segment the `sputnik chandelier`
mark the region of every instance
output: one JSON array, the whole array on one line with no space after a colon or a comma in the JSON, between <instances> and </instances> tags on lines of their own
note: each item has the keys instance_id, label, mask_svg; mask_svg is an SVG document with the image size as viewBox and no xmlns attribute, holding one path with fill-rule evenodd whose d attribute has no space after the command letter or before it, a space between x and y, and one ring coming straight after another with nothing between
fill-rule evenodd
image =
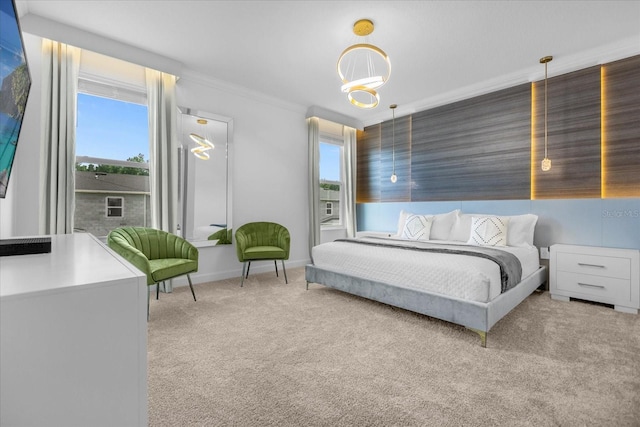
<instances>
[{"instance_id":1,"label":"sputnik chandelier","mask_svg":"<svg viewBox=\"0 0 640 427\"><path fill-rule=\"evenodd\" d=\"M386 83L390 75L391 65L388 55L380 48L366 42L366 37L374 31L374 23L368 19L361 19L354 23L353 31L356 36L364 38L363 43L357 43L345 49L340 56L337 63L337 72L342 81L341 92L347 93L348 99L355 106L366 109L374 108L380 103L380 97L376 90Z\"/></svg>"},{"instance_id":2,"label":"sputnik chandelier","mask_svg":"<svg viewBox=\"0 0 640 427\"><path fill-rule=\"evenodd\" d=\"M214 144L210 140L205 137L195 133L190 133L189 137L198 144L198 145L190 150L197 158L204 160L208 160L210 157L209 153L206 152L209 150L214 149ZM207 120L203 119L198 119L197 122L198 124L203 125L203 130L206 130ZM201 132L206 135L205 131Z\"/></svg>"}]
</instances>

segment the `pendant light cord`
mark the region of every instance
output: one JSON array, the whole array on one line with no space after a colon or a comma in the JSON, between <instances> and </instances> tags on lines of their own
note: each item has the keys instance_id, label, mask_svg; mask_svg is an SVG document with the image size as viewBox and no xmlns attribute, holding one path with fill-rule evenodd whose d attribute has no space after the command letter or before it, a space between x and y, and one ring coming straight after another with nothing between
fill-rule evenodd
<instances>
[{"instance_id":1,"label":"pendant light cord","mask_svg":"<svg viewBox=\"0 0 640 427\"><path fill-rule=\"evenodd\" d=\"M545 62L545 119L544 117L545 123L545 153L544 157L547 158L547 107L547 68L548 62Z\"/></svg>"},{"instance_id":2,"label":"pendant light cord","mask_svg":"<svg viewBox=\"0 0 640 427\"><path fill-rule=\"evenodd\" d=\"M395 108L392 108L393 117L392 120L392 157L393 173L395 176Z\"/></svg>"}]
</instances>

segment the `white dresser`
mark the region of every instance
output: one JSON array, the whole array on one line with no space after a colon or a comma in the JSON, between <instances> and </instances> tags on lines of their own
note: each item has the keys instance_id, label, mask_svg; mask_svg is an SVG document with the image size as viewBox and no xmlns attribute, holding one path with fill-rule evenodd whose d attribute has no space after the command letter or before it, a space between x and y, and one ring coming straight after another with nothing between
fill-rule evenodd
<instances>
[{"instance_id":1,"label":"white dresser","mask_svg":"<svg viewBox=\"0 0 640 427\"><path fill-rule=\"evenodd\" d=\"M90 234L52 236L52 253L0 257L0 426L146 426L148 422L147 403L147 364L146 277Z\"/></svg>"},{"instance_id":2,"label":"white dresser","mask_svg":"<svg viewBox=\"0 0 640 427\"><path fill-rule=\"evenodd\" d=\"M637 314L640 307L640 250L557 244L551 246L550 267L550 294L553 299L569 301L571 297L614 305L615 310Z\"/></svg>"}]
</instances>

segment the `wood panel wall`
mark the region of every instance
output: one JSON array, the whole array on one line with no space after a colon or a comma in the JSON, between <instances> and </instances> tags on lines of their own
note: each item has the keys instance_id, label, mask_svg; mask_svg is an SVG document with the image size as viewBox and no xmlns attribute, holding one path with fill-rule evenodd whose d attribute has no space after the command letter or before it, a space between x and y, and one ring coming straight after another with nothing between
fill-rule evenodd
<instances>
[{"instance_id":1,"label":"wood panel wall","mask_svg":"<svg viewBox=\"0 0 640 427\"><path fill-rule=\"evenodd\" d=\"M640 55L631 58L554 77L548 78L548 155L552 162L551 171L542 172L540 166L544 153L544 80L457 102L396 119L396 172L399 181L394 185L388 180L392 170L391 121L365 128L358 136L357 202L535 199L622 197L640 197Z\"/></svg>"},{"instance_id":2,"label":"wood panel wall","mask_svg":"<svg viewBox=\"0 0 640 427\"><path fill-rule=\"evenodd\" d=\"M530 195L530 113L530 85L525 84L511 88L447 105L415 114L413 121L413 139L411 165L412 184L411 201L528 199Z\"/></svg>"},{"instance_id":3,"label":"wood panel wall","mask_svg":"<svg viewBox=\"0 0 640 427\"><path fill-rule=\"evenodd\" d=\"M551 171L541 172L540 164L544 156L544 81L536 82L534 88L535 129L534 182L532 199L579 198L599 198L601 194L601 163L600 120L601 116L600 93L600 66L586 69L548 79L548 156L552 163Z\"/></svg>"},{"instance_id":4,"label":"wood panel wall","mask_svg":"<svg viewBox=\"0 0 640 427\"><path fill-rule=\"evenodd\" d=\"M604 113L603 122L603 160L604 164L603 189L602 193L603 197L632 197L640 195L640 66L640 56L630 58L608 64L603 67L603 81L605 82L603 90Z\"/></svg>"}]
</instances>

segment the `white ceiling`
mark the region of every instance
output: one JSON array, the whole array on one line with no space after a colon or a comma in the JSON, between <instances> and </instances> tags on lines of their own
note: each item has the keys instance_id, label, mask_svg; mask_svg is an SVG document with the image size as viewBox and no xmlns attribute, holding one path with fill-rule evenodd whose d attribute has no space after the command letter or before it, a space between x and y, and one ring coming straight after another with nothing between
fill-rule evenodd
<instances>
[{"instance_id":1,"label":"white ceiling","mask_svg":"<svg viewBox=\"0 0 640 427\"><path fill-rule=\"evenodd\" d=\"M317 106L355 118L368 125L390 118L389 104L398 103L397 116L474 95L543 78L544 66L538 62L542 56L553 55L554 59L548 66L550 76L626 57L640 53L640 1L274 1L177 1L17 0L20 14L33 14L128 44L181 62L186 70L258 92L305 108ZM341 91L335 63L343 49L357 41L352 31L353 22L362 18L372 19L376 28L368 40L386 51L392 61L392 74L387 84L380 88L381 104L373 110L363 110L351 105Z\"/></svg>"}]
</instances>

